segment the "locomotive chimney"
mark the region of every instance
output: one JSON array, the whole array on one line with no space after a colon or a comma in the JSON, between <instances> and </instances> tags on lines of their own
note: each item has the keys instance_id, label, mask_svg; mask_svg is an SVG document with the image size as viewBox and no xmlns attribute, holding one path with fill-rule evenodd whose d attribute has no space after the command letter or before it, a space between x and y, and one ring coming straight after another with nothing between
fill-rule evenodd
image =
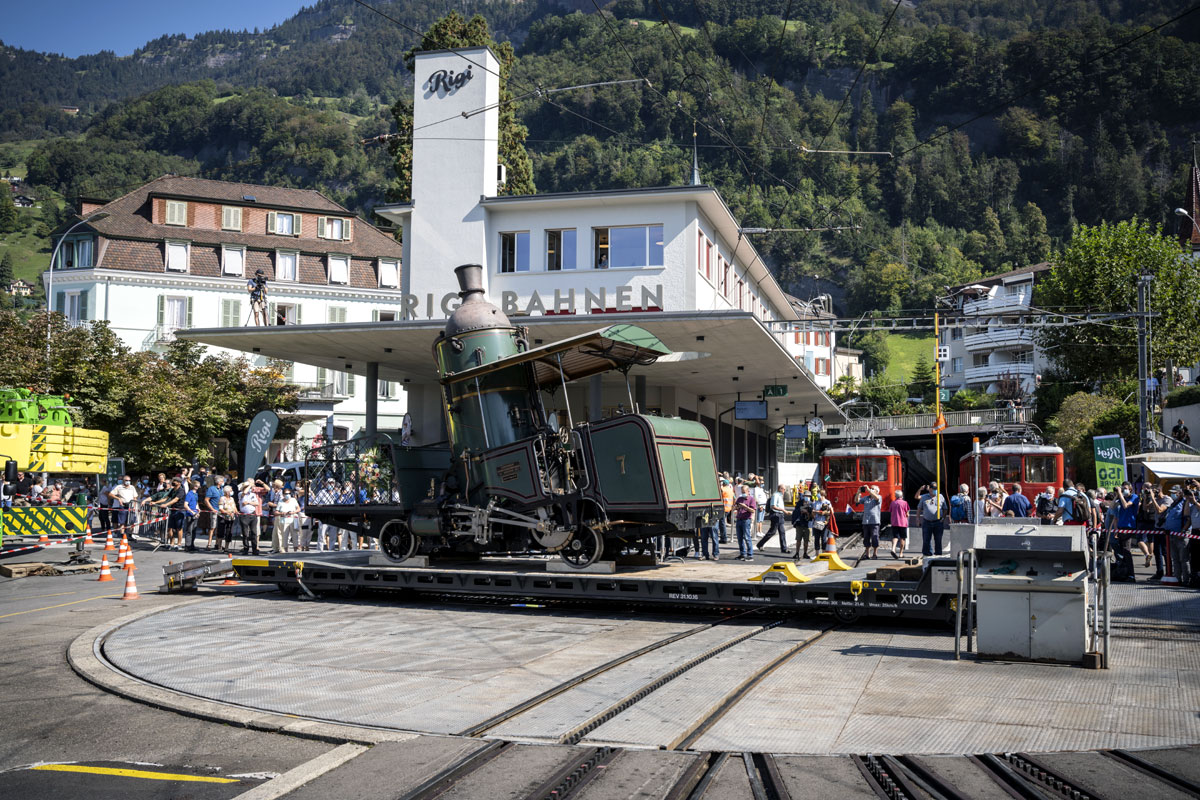
<instances>
[{"instance_id":1,"label":"locomotive chimney","mask_svg":"<svg viewBox=\"0 0 1200 800\"><path fill-rule=\"evenodd\" d=\"M478 264L464 264L454 269L460 288L459 296L465 304L483 301L483 267Z\"/></svg>"},{"instance_id":2,"label":"locomotive chimney","mask_svg":"<svg viewBox=\"0 0 1200 800\"><path fill-rule=\"evenodd\" d=\"M454 269L460 288L459 296L463 300L447 321L444 331L444 336L451 337L463 332L492 328L512 329L511 323L505 314L487 299L483 287L483 267L478 264L464 264Z\"/></svg>"}]
</instances>

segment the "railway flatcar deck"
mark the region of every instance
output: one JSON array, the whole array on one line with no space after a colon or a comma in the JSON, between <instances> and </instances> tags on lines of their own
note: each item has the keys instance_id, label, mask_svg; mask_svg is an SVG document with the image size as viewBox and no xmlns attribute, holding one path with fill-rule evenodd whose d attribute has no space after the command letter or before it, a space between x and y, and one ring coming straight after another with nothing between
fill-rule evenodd
<instances>
[{"instance_id":1,"label":"railway flatcar deck","mask_svg":"<svg viewBox=\"0 0 1200 800\"><path fill-rule=\"evenodd\" d=\"M354 551L342 553L295 553L264 557L235 557L232 564L240 580L277 585L285 592L313 596L327 591L350 597L362 591L390 591L439 595L467 595L536 600L562 600L607 603L663 604L673 607L754 607L788 611L827 611L846 623L867 616L898 617L952 621L957 587L955 560L949 557L928 558L923 565L907 565L899 577L877 560L851 570L825 571L820 564L800 565L807 582L754 581L769 565L726 562L667 563L651 567L626 568L615 574L548 572L546 558L485 558L474 562L458 561L436 562L429 566L385 566L373 563L370 552Z\"/></svg>"}]
</instances>

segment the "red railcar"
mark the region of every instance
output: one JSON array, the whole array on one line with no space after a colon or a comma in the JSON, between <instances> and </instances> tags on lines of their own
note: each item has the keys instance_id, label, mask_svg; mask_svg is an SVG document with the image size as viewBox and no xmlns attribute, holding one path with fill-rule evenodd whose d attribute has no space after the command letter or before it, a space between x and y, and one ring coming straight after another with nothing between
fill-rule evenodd
<instances>
[{"instance_id":1,"label":"red railcar","mask_svg":"<svg viewBox=\"0 0 1200 800\"><path fill-rule=\"evenodd\" d=\"M1064 477L1064 464L1063 451L1060 447L1043 444L1039 437L1028 434L1016 435L1004 435L993 437L980 448L979 461L979 484L987 487L993 480L1002 483L1007 494L1015 483L1021 483L1023 495L1035 504L1037 495L1048 488L1055 489L1061 488ZM959 460L959 481L975 489L975 455L970 452Z\"/></svg>"},{"instance_id":2,"label":"red railcar","mask_svg":"<svg viewBox=\"0 0 1200 800\"><path fill-rule=\"evenodd\" d=\"M873 444L840 446L824 451L820 460L822 481L827 496L836 514L839 530L861 526L862 505L858 500L859 490L864 485L873 485L880 491L883 513L887 514L895 492L903 487L901 459L898 451L878 443ZM852 510L847 513L848 505Z\"/></svg>"}]
</instances>

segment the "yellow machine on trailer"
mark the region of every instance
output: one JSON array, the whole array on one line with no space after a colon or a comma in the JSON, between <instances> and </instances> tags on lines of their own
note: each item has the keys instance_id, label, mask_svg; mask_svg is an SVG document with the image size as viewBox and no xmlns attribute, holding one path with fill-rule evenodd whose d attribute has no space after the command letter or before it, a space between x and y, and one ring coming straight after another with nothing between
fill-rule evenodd
<instances>
[{"instance_id":1,"label":"yellow machine on trailer","mask_svg":"<svg viewBox=\"0 0 1200 800\"><path fill-rule=\"evenodd\" d=\"M109 438L106 432L75 427L64 396L38 395L27 389L0 390L0 459L15 461L15 469L30 473L71 474L102 474L106 470ZM0 544L4 534L34 537L77 535L86 531L89 509L85 506L31 506L0 508Z\"/></svg>"}]
</instances>

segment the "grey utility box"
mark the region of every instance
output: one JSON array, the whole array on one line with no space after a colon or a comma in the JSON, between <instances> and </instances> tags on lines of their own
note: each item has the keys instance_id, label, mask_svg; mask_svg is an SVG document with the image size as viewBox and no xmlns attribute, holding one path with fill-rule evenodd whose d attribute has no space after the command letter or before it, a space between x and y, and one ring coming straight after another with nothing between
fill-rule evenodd
<instances>
[{"instance_id":1,"label":"grey utility box","mask_svg":"<svg viewBox=\"0 0 1200 800\"><path fill-rule=\"evenodd\" d=\"M977 652L985 656L1078 663L1087 649L1087 611L1090 586L1085 529L1081 526L1044 527L1036 525L1016 525L1006 530L997 524L978 527L976 544Z\"/></svg>"}]
</instances>

